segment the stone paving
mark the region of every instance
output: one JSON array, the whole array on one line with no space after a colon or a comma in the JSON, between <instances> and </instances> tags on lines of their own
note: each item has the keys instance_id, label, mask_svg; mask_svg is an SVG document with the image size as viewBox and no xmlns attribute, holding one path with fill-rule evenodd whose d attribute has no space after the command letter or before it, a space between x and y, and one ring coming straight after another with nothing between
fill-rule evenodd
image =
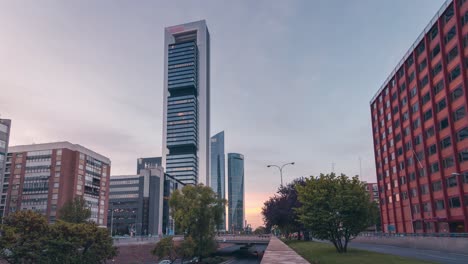
<instances>
[{"instance_id":1,"label":"stone paving","mask_svg":"<svg viewBox=\"0 0 468 264\"><path fill-rule=\"evenodd\" d=\"M274 236L272 236L262 259L261 264L308 264L309 262L296 253L296 252L285 244L280 240Z\"/></svg>"}]
</instances>

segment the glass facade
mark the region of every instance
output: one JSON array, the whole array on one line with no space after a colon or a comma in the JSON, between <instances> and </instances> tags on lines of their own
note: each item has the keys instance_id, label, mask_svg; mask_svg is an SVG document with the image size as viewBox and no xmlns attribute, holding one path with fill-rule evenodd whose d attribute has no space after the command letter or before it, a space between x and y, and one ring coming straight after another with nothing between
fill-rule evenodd
<instances>
[{"instance_id":1,"label":"glass facade","mask_svg":"<svg viewBox=\"0 0 468 264\"><path fill-rule=\"evenodd\" d=\"M217 193L219 198L225 199L225 164L224 141L224 130L211 138L211 186L213 190ZM222 230L222 231L226 230L225 224L225 220L226 216L224 210L223 215L222 225L218 226L218 230Z\"/></svg>"},{"instance_id":2,"label":"glass facade","mask_svg":"<svg viewBox=\"0 0 468 264\"><path fill-rule=\"evenodd\" d=\"M8 146L11 123L11 120L4 119L0 119L0 199L0 218L2 218L5 210L6 201L7 197L8 184L10 172L7 172L8 176L5 173L6 163L11 161L7 154L8 152Z\"/></svg>"},{"instance_id":3,"label":"glass facade","mask_svg":"<svg viewBox=\"0 0 468 264\"><path fill-rule=\"evenodd\" d=\"M241 154L233 153L229 153L228 156L228 218L229 232L235 232L242 231L244 226L244 214L245 210L244 189L244 156Z\"/></svg>"}]
</instances>

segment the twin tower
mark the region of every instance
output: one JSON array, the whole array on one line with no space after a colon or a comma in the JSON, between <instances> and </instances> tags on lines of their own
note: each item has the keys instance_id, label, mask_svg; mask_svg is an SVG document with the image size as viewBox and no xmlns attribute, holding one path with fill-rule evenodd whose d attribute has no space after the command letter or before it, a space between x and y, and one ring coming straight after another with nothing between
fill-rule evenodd
<instances>
[{"instance_id":1,"label":"twin tower","mask_svg":"<svg viewBox=\"0 0 468 264\"><path fill-rule=\"evenodd\" d=\"M163 140L162 163L168 174L186 184L196 184L201 183L212 188L220 197L225 198L224 133L217 134L210 142L210 37L206 22L204 20L165 28L164 100ZM242 155L233 153L228 155L229 225L229 231L242 230L244 221L244 159ZM224 224L220 229L225 229Z\"/></svg>"}]
</instances>

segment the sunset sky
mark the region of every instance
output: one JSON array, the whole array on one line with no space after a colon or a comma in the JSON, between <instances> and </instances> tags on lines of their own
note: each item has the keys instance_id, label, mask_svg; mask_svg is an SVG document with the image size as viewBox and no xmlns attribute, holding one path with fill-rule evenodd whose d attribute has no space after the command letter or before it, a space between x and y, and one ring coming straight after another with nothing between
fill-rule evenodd
<instances>
[{"instance_id":1,"label":"sunset sky","mask_svg":"<svg viewBox=\"0 0 468 264\"><path fill-rule=\"evenodd\" d=\"M279 173L265 165L294 161L296 165L285 168L284 179L286 183L297 177L331 172L333 162L336 172L351 175L359 174L359 158L362 159L362 180L375 181L369 102L371 98L444 1L411 0L377 1L372 0L270 1L110 1L22 1L0 1L0 116L13 119L10 145L63 141L80 144L112 159L112 175L136 173L136 158L161 155L162 127L164 27L206 18L211 36L211 134L225 130L226 152L242 153L245 157L246 204L246 219L254 227L263 224L259 211L264 201L275 192L280 183Z\"/></svg>"}]
</instances>

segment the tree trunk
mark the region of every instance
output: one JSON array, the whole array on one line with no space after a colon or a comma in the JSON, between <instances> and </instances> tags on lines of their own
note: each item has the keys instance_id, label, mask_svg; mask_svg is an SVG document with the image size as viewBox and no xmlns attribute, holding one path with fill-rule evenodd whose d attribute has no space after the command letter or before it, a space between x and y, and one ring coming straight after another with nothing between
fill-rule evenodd
<instances>
[{"instance_id":1,"label":"tree trunk","mask_svg":"<svg viewBox=\"0 0 468 264\"><path fill-rule=\"evenodd\" d=\"M310 234L306 229L304 232L303 230L304 237L304 241L310 241Z\"/></svg>"}]
</instances>

